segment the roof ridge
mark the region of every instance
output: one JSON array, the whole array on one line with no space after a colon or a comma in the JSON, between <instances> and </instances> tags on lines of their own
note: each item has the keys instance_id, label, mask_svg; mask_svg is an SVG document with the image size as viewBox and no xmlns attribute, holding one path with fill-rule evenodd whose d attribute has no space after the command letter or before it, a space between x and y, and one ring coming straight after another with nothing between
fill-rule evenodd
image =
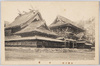
<instances>
[{"instance_id":1,"label":"roof ridge","mask_svg":"<svg viewBox=\"0 0 100 66\"><path fill-rule=\"evenodd\" d=\"M28 12L26 12L23 14L17 16L23 16L28 14L34 11L36 11L37 14L39 12L36 10L32 10Z\"/></svg>"}]
</instances>

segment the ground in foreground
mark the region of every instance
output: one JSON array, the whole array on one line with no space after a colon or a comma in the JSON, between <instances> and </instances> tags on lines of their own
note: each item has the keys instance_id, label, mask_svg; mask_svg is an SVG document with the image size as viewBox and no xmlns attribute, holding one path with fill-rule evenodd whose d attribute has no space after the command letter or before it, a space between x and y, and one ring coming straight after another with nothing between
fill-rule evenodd
<instances>
[{"instance_id":1,"label":"ground in foreground","mask_svg":"<svg viewBox=\"0 0 100 66\"><path fill-rule=\"evenodd\" d=\"M22 60L26 61L33 60L37 60L41 61L42 60L43 61L52 60L50 61L55 60L94 60L95 55L94 51L81 49L75 49L61 48L57 49L59 48L28 48L14 47L6 47L5 52L5 57L6 61L13 61L11 60L15 61L19 60L18 61Z\"/></svg>"}]
</instances>

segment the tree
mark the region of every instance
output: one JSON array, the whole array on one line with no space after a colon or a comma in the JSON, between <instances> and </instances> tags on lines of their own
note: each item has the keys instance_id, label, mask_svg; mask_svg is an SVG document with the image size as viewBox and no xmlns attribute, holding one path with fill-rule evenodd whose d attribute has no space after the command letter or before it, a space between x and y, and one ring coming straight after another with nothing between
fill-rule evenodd
<instances>
[{"instance_id":1,"label":"tree","mask_svg":"<svg viewBox=\"0 0 100 66\"><path fill-rule=\"evenodd\" d=\"M87 20L82 20L81 23L80 21L78 25L84 28L85 30L84 35L83 33L82 39L84 39L88 42L93 44L94 47L95 41L95 18L93 17L91 18L90 18Z\"/></svg>"}]
</instances>

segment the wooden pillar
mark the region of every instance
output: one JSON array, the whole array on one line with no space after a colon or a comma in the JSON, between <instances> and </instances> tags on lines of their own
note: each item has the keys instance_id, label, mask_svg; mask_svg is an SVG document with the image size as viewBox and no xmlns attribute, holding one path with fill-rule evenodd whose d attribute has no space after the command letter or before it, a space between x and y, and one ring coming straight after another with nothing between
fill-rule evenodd
<instances>
[{"instance_id":1,"label":"wooden pillar","mask_svg":"<svg viewBox=\"0 0 100 66\"><path fill-rule=\"evenodd\" d=\"M64 39L65 47L66 49L66 39Z\"/></svg>"},{"instance_id":2,"label":"wooden pillar","mask_svg":"<svg viewBox=\"0 0 100 66\"><path fill-rule=\"evenodd\" d=\"M74 40L73 42L73 49L74 47Z\"/></svg>"},{"instance_id":3,"label":"wooden pillar","mask_svg":"<svg viewBox=\"0 0 100 66\"><path fill-rule=\"evenodd\" d=\"M68 43L68 49L70 47L69 44L69 40Z\"/></svg>"},{"instance_id":4,"label":"wooden pillar","mask_svg":"<svg viewBox=\"0 0 100 66\"><path fill-rule=\"evenodd\" d=\"M35 41L36 47L38 47L38 41L37 40Z\"/></svg>"}]
</instances>

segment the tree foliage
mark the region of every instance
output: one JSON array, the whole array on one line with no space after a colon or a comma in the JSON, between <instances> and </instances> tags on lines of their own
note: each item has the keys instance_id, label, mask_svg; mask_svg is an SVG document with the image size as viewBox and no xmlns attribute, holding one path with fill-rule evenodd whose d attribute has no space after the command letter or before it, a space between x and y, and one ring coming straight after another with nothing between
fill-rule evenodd
<instances>
[{"instance_id":1,"label":"tree foliage","mask_svg":"<svg viewBox=\"0 0 100 66\"><path fill-rule=\"evenodd\" d=\"M82 39L86 40L88 42L93 44L94 47L95 41L95 18L93 17L91 18L90 18L87 20L82 20L77 24L82 27L83 27L85 31L82 36Z\"/></svg>"}]
</instances>

